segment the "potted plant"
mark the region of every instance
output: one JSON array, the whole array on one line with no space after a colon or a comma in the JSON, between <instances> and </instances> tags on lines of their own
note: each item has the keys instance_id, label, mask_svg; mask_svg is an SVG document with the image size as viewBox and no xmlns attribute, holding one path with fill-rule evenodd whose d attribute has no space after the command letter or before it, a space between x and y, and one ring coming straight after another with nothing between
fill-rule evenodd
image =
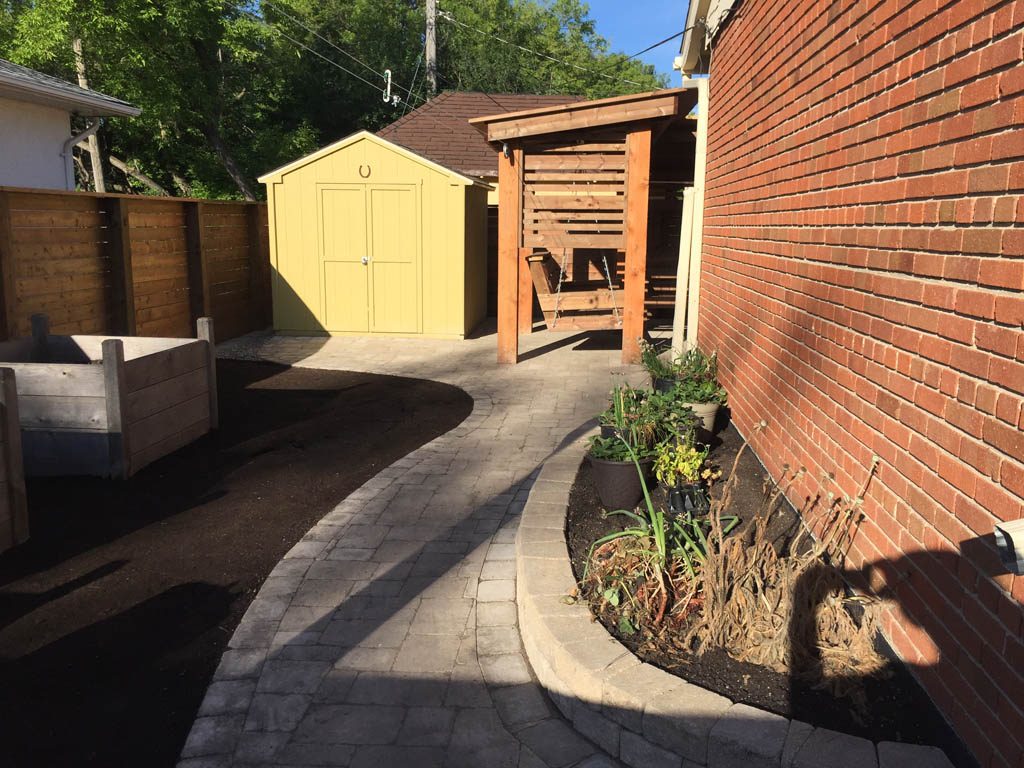
<instances>
[{"instance_id":1,"label":"potted plant","mask_svg":"<svg viewBox=\"0 0 1024 768\"><path fill-rule=\"evenodd\" d=\"M649 478L654 460L652 449L630 446L622 436L606 438L598 436L593 436L587 456L592 468L594 480L602 506L608 510L635 509L643 495L643 484L641 480L641 471L644 478ZM636 464L632 457L636 455Z\"/></svg>"},{"instance_id":2,"label":"potted plant","mask_svg":"<svg viewBox=\"0 0 1024 768\"><path fill-rule=\"evenodd\" d=\"M672 359L667 356L668 350L661 351L648 341L640 339L641 364L648 373L651 379L652 385L656 392L665 393L671 390L675 385L678 375L678 367Z\"/></svg>"},{"instance_id":3,"label":"potted plant","mask_svg":"<svg viewBox=\"0 0 1024 768\"><path fill-rule=\"evenodd\" d=\"M602 434L592 438L588 458L593 470L595 483L603 506L607 509L634 509L642 496L643 489L634 464L634 456L643 471L648 475L653 462L653 450L659 434L659 408L651 400L651 393L624 386L613 390L610 407L599 416Z\"/></svg>"},{"instance_id":4,"label":"potted plant","mask_svg":"<svg viewBox=\"0 0 1024 768\"><path fill-rule=\"evenodd\" d=\"M709 507L706 488L706 483L720 477L720 471L705 466L709 451L707 446L698 447L690 440L674 443L666 442L658 445L655 452L654 471L656 477L667 489L670 507L673 512L680 514L705 513Z\"/></svg>"},{"instance_id":5,"label":"potted plant","mask_svg":"<svg viewBox=\"0 0 1024 768\"><path fill-rule=\"evenodd\" d=\"M684 439L703 424L702 420L694 414L692 406L679 396L678 388L675 383L667 392L654 392L649 395L650 407L655 412L658 428L656 442L672 441L677 442Z\"/></svg>"},{"instance_id":6,"label":"potted plant","mask_svg":"<svg viewBox=\"0 0 1024 768\"><path fill-rule=\"evenodd\" d=\"M612 390L610 406L603 412L598 417L602 437L608 438L615 437L620 426L624 427L636 418L642 411L644 402L649 393L644 390L625 385Z\"/></svg>"},{"instance_id":7,"label":"potted plant","mask_svg":"<svg viewBox=\"0 0 1024 768\"><path fill-rule=\"evenodd\" d=\"M677 359L678 378L674 391L674 395L688 405L695 415L702 419L704 429L713 433L715 420L719 409L727 400L727 393L717 380L717 353L706 354L694 346Z\"/></svg>"}]
</instances>

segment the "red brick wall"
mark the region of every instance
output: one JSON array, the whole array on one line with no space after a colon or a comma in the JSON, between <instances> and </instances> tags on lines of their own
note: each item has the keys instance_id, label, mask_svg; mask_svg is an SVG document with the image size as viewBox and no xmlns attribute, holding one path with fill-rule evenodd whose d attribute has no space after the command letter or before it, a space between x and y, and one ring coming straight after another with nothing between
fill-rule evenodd
<instances>
[{"instance_id":1,"label":"red brick wall","mask_svg":"<svg viewBox=\"0 0 1024 768\"><path fill-rule=\"evenodd\" d=\"M1001 573L990 537L995 521L1021 518L1024 493L1024 292L1024 1L745 0L716 41L712 58L700 331L702 346L718 350L734 419L745 435L763 418L769 425L752 443L769 470L778 477L784 464L808 467L807 481L793 491L798 502L823 471L833 473L844 492L854 495L865 481L874 455L882 459L863 506L867 517L856 540L850 566L881 563L875 585L886 583L894 601L884 630L985 766L1024 767L1024 646L1021 641L1024 579Z\"/></svg>"}]
</instances>

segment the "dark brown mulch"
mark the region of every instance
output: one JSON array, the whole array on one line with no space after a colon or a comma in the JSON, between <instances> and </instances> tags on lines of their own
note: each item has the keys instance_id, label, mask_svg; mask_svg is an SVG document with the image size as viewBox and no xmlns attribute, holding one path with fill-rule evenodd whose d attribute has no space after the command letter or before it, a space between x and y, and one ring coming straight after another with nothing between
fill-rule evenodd
<instances>
[{"instance_id":1,"label":"dark brown mulch","mask_svg":"<svg viewBox=\"0 0 1024 768\"><path fill-rule=\"evenodd\" d=\"M857 720L847 699L839 699L766 667L737 661L719 648L707 649L702 655L679 648L662 638L622 634L613 618L600 617L604 626L643 660L729 698L815 725L880 741L891 740L941 746L957 766L974 766L973 760L907 668L893 657L880 638L880 649L892 660L885 678L868 678L864 682L869 708L865 722ZM580 579L592 543L599 537L625 527L624 517L604 517L589 464L583 461L572 489L567 519L566 536L575 576ZM762 502L766 474L752 452L746 451L740 460L732 510L750 510L735 532L740 534ZM743 440L731 426L719 434L711 458L724 469L724 483ZM769 530L773 540L781 541L788 537L798 523L796 511L787 506L776 516ZM652 500L667 507L664 490L655 488Z\"/></svg>"},{"instance_id":2,"label":"dark brown mulch","mask_svg":"<svg viewBox=\"0 0 1024 768\"><path fill-rule=\"evenodd\" d=\"M283 367L266 363L218 362L221 428L122 482L78 477L29 481L31 541L0 559L0 766L173 766L220 655L263 579L284 554L332 506L388 464L460 423L471 412L472 400L458 388L432 382L366 374Z\"/></svg>"}]
</instances>

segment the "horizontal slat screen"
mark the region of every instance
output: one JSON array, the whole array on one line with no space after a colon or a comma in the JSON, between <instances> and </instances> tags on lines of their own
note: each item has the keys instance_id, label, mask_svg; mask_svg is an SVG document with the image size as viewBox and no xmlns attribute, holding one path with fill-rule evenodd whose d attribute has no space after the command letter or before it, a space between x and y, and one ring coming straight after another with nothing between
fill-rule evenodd
<instances>
[{"instance_id":1,"label":"horizontal slat screen","mask_svg":"<svg viewBox=\"0 0 1024 768\"><path fill-rule=\"evenodd\" d=\"M624 224L626 161L624 136L616 140L603 141L599 143L562 143L531 148L524 157L523 174L524 197L523 214L523 246L550 249L575 248L603 248L619 250L624 248Z\"/></svg>"}]
</instances>

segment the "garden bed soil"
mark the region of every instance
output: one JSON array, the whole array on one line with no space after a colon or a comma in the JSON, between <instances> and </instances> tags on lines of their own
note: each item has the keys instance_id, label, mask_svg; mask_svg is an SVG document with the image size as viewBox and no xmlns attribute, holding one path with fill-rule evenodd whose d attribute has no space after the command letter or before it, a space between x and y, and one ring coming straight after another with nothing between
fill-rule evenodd
<instances>
[{"instance_id":1,"label":"garden bed soil","mask_svg":"<svg viewBox=\"0 0 1024 768\"><path fill-rule=\"evenodd\" d=\"M458 388L433 382L366 374L287 367L262 363L218 361L221 428L121 482L91 478L46 478L28 481L32 539L0 557L0 766L174 766L222 651L267 574L295 542L333 506L385 466L460 423L471 412L472 399Z\"/></svg>"},{"instance_id":2,"label":"garden bed soil","mask_svg":"<svg viewBox=\"0 0 1024 768\"><path fill-rule=\"evenodd\" d=\"M722 649L708 649L701 655L677 646L669 636L624 635L615 622L601 615L600 619L607 630L641 659L664 670L734 700L819 726L879 741L888 740L934 745L944 749L957 766L975 766L970 756L909 671L879 639L880 649L891 661L883 677L863 680L868 706L867 717L859 719L848 699L840 699L769 668L733 659ZM575 578L580 579L592 543L601 536L625 527L625 517L604 517L589 463L584 459L571 490L566 529L566 538ZM749 449L740 458L731 511L740 515L741 523L731 535L741 535L764 499L766 472ZM721 467L724 474L715 489L721 489L744 442L731 425L717 436L710 460ZM785 541L799 526L797 512L787 504L773 517L768 534L773 543ZM652 494L653 501L667 509L666 491L656 487Z\"/></svg>"}]
</instances>

